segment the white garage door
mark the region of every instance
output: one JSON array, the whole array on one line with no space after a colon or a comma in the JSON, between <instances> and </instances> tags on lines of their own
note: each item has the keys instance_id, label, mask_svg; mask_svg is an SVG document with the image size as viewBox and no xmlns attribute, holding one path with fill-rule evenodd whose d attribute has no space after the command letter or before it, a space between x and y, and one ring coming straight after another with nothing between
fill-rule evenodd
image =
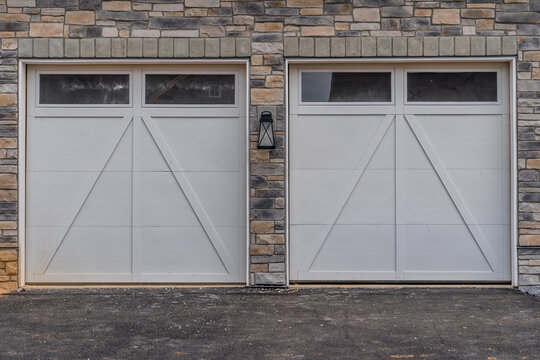
<instances>
[{"instance_id":1,"label":"white garage door","mask_svg":"<svg viewBox=\"0 0 540 360\"><path fill-rule=\"evenodd\" d=\"M344 280L461 281L510 281L508 74L504 65L494 64L441 66L423 64L386 66L352 65L337 67L309 65L291 68L290 147L290 222L291 280L319 281Z\"/></svg>"},{"instance_id":2,"label":"white garage door","mask_svg":"<svg viewBox=\"0 0 540 360\"><path fill-rule=\"evenodd\" d=\"M187 66L63 66L43 66L29 68L28 85L26 220L27 282L237 282L245 279L245 172L246 132L244 75L240 66Z\"/></svg>"}]
</instances>

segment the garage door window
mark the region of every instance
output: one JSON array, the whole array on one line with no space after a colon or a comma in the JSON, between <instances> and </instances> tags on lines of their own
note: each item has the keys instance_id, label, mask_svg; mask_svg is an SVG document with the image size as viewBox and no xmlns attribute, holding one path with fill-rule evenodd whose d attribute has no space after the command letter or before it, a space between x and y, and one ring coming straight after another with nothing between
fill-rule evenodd
<instances>
[{"instance_id":1,"label":"garage door window","mask_svg":"<svg viewBox=\"0 0 540 360\"><path fill-rule=\"evenodd\" d=\"M407 102L497 102L497 72L409 72L407 75Z\"/></svg>"},{"instance_id":2,"label":"garage door window","mask_svg":"<svg viewBox=\"0 0 540 360\"><path fill-rule=\"evenodd\" d=\"M302 88L301 93L302 102L392 102L391 81L391 72L302 72L301 81Z\"/></svg>"},{"instance_id":3,"label":"garage door window","mask_svg":"<svg viewBox=\"0 0 540 360\"><path fill-rule=\"evenodd\" d=\"M129 104L129 75L125 74L40 74L39 94L40 104L77 104L81 105L88 104Z\"/></svg>"},{"instance_id":4,"label":"garage door window","mask_svg":"<svg viewBox=\"0 0 540 360\"><path fill-rule=\"evenodd\" d=\"M147 74L145 78L146 83L145 92L145 104L176 104L180 105L199 104L235 104L235 75L231 74L224 75L208 74Z\"/></svg>"}]
</instances>

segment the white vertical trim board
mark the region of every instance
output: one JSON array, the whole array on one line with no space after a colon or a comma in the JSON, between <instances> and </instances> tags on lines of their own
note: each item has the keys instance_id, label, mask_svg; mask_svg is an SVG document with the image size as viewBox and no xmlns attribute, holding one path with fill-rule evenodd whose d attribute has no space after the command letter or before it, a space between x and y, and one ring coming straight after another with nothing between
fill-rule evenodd
<instances>
[{"instance_id":1,"label":"white vertical trim board","mask_svg":"<svg viewBox=\"0 0 540 360\"><path fill-rule=\"evenodd\" d=\"M26 64L19 60L18 75L19 84L18 91L18 103L19 107L18 120L18 181L18 234L19 256L19 286L22 287L25 285L25 263L26 249L25 245L26 231L26 195L26 145L26 84L27 80L26 75Z\"/></svg>"}]
</instances>

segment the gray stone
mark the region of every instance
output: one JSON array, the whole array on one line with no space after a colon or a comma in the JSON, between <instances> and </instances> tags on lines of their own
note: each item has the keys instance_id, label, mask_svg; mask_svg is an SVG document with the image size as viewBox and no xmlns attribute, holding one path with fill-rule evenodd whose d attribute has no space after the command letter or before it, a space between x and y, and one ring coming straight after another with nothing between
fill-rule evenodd
<instances>
[{"instance_id":1,"label":"gray stone","mask_svg":"<svg viewBox=\"0 0 540 360\"><path fill-rule=\"evenodd\" d=\"M34 43L33 54L34 57L44 58L48 57L49 53L48 48L48 39L44 38L37 38L39 39L34 39Z\"/></svg>"},{"instance_id":2,"label":"gray stone","mask_svg":"<svg viewBox=\"0 0 540 360\"><path fill-rule=\"evenodd\" d=\"M111 40L109 39L99 38L97 39L96 40L96 49L95 54L96 52L96 57L101 58L107 58L111 57Z\"/></svg>"},{"instance_id":3,"label":"gray stone","mask_svg":"<svg viewBox=\"0 0 540 360\"><path fill-rule=\"evenodd\" d=\"M208 38L206 39L205 40L205 57L213 58L214 57L219 57L220 51L219 39L213 38Z\"/></svg>"},{"instance_id":4,"label":"gray stone","mask_svg":"<svg viewBox=\"0 0 540 360\"><path fill-rule=\"evenodd\" d=\"M101 6L102 0L80 0L80 4L79 6L80 10L97 10L101 9Z\"/></svg>"},{"instance_id":5,"label":"gray stone","mask_svg":"<svg viewBox=\"0 0 540 360\"><path fill-rule=\"evenodd\" d=\"M285 263L270 263L269 266L269 272L284 272L285 270Z\"/></svg>"},{"instance_id":6,"label":"gray stone","mask_svg":"<svg viewBox=\"0 0 540 360\"><path fill-rule=\"evenodd\" d=\"M143 49L143 43L142 39L138 38L130 38L129 40L128 38L127 49L127 53L128 57L142 57Z\"/></svg>"},{"instance_id":7,"label":"gray stone","mask_svg":"<svg viewBox=\"0 0 540 360\"><path fill-rule=\"evenodd\" d=\"M172 38L160 38L158 44L158 57L163 58L172 58L174 54L174 42Z\"/></svg>"},{"instance_id":8,"label":"gray stone","mask_svg":"<svg viewBox=\"0 0 540 360\"><path fill-rule=\"evenodd\" d=\"M32 57L33 55L33 40L31 39L19 39L18 44L18 56L21 57Z\"/></svg>"},{"instance_id":9,"label":"gray stone","mask_svg":"<svg viewBox=\"0 0 540 360\"><path fill-rule=\"evenodd\" d=\"M189 55L189 41L186 39L174 39L174 57L179 58L187 58Z\"/></svg>"},{"instance_id":10,"label":"gray stone","mask_svg":"<svg viewBox=\"0 0 540 360\"><path fill-rule=\"evenodd\" d=\"M404 4L404 0L354 0L353 6L356 7L378 7L385 6L398 5L402 5Z\"/></svg>"},{"instance_id":11,"label":"gray stone","mask_svg":"<svg viewBox=\"0 0 540 360\"><path fill-rule=\"evenodd\" d=\"M413 7L411 6L393 6L391 7L381 7L380 10L381 17L389 17L393 18L404 17L411 17L413 14Z\"/></svg>"},{"instance_id":12,"label":"gray stone","mask_svg":"<svg viewBox=\"0 0 540 360\"><path fill-rule=\"evenodd\" d=\"M250 39L246 38L237 38L236 41L236 56L239 57L249 57L251 54L251 43Z\"/></svg>"},{"instance_id":13,"label":"gray stone","mask_svg":"<svg viewBox=\"0 0 540 360\"><path fill-rule=\"evenodd\" d=\"M456 37L455 40L455 55L458 56L469 56L470 54L470 45L469 38L467 37Z\"/></svg>"},{"instance_id":14,"label":"gray stone","mask_svg":"<svg viewBox=\"0 0 540 360\"><path fill-rule=\"evenodd\" d=\"M518 49L521 50L540 50L540 37L534 36L536 37L520 37L518 43Z\"/></svg>"},{"instance_id":15,"label":"gray stone","mask_svg":"<svg viewBox=\"0 0 540 360\"><path fill-rule=\"evenodd\" d=\"M39 7L77 7L79 4L79 0L37 0L36 4L38 8Z\"/></svg>"},{"instance_id":16,"label":"gray stone","mask_svg":"<svg viewBox=\"0 0 540 360\"><path fill-rule=\"evenodd\" d=\"M513 55L517 54L517 40L515 36L503 36L502 39L502 54L505 55Z\"/></svg>"},{"instance_id":17,"label":"gray stone","mask_svg":"<svg viewBox=\"0 0 540 360\"><path fill-rule=\"evenodd\" d=\"M527 294L532 295L538 297L540 297L540 284L537 286L521 286L520 285L519 290Z\"/></svg>"},{"instance_id":18,"label":"gray stone","mask_svg":"<svg viewBox=\"0 0 540 360\"><path fill-rule=\"evenodd\" d=\"M269 255L267 256L251 256L251 263L272 263L283 262L285 258L283 255Z\"/></svg>"},{"instance_id":19,"label":"gray stone","mask_svg":"<svg viewBox=\"0 0 540 360\"><path fill-rule=\"evenodd\" d=\"M315 41L315 56L318 57L329 57L330 55L330 45L329 38L316 38Z\"/></svg>"},{"instance_id":20,"label":"gray stone","mask_svg":"<svg viewBox=\"0 0 540 360\"><path fill-rule=\"evenodd\" d=\"M285 275L284 273L255 273L255 285L264 285L283 286L286 284Z\"/></svg>"},{"instance_id":21,"label":"gray stone","mask_svg":"<svg viewBox=\"0 0 540 360\"><path fill-rule=\"evenodd\" d=\"M537 170L522 170L520 171L519 172L519 178L518 176L519 181L539 181L540 179L539 174Z\"/></svg>"},{"instance_id":22,"label":"gray stone","mask_svg":"<svg viewBox=\"0 0 540 360\"><path fill-rule=\"evenodd\" d=\"M6 21L4 20L0 22L0 31L27 31L29 26L28 23L24 22L12 21Z\"/></svg>"},{"instance_id":23,"label":"gray stone","mask_svg":"<svg viewBox=\"0 0 540 360\"><path fill-rule=\"evenodd\" d=\"M518 80L517 83L517 87L518 91L528 91L535 92L540 91L540 81L536 80Z\"/></svg>"},{"instance_id":24,"label":"gray stone","mask_svg":"<svg viewBox=\"0 0 540 360\"><path fill-rule=\"evenodd\" d=\"M401 37L396 37L392 39L392 52L393 56L406 56L407 54L407 38Z\"/></svg>"},{"instance_id":25,"label":"gray stone","mask_svg":"<svg viewBox=\"0 0 540 360\"><path fill-rule=\"evenodd\" d=\"M298 38L296 37L285 37L284 40L284 56L287 57L294 57L299 55L299 47Z\"/></svg>"},{"instance_id":26,"label":"gray stone","mask_svg":"<svg viewBox=\"0 0 540 360\"><path fill-rule=\"evenodd\" d=\"M534 12L525 12L527 11L519 12L502 12L498 11L496 14L496 21L502 23L519 23L528 24L526 23L540 24L540 13Z\"/></svg>"},{"instance_id":27,"label":"gray stone","mask_svg":"<svg viewBox=\"0 0 540 360\"><path fill-rule=\"evenodd\" d=\"M331 56L334 57L344 57L345 55L345 39L343 38L331 38Z\"/></svg>"},{"instance_id":28,"label":"gray stone","mask_svg":"<svg viewBox=\"0 0 540 360\"><path fill-rule=\"evenodd\" d=\"M411 37L413 38L408 38L408 56L411 56L418 57L423 55L423 42L421 38Z\"/></svg>"},{"instance_id":29,"label":"gray stone","mask_svg":"<svg viewBox=\"0 0 540 360\"><path fill-rule=\"evenodd\" d=\"M378 37L377 40L377 56L381 57L385 57L393 55L392 54L392 39L387 37Z\"/></svg>"},{"instance_id":30,"label":"gray stone","mask_svg":"<svg viewBox=\"0 0 540 360\"><path fill-rule=\"evenodd\" d=\"M253 33L252 36L252 41L255 42L278 42L282 41L282 34L280 33Z\"/></svg>"},{"instance_id":31,"label":"gray stone","mask_svg":"<svg viewBox=\"0 0 540 360\"><path fill-rule=\"evenodd\" d=\"M253 1L246 1L244 2L233 2L232 5L234 15L264 15L264 7L263 2Z\"/></svg>"},{"instance_id":32,"label":"gray stone","mask_svg":"<svg viewBox=\"0 0 540 360\"><path fill-rule=\"evenodd\" d=\"M232 25L234 20L230 17L226 17L212 16L210 17L206 17L201 19L201 24L204 25L209 25L216 26L221 25L219 26L228 25Z\"/></svg>"},{"instance_id":33,"label":"gray stone","mask_svg":"<svg viewBox=\"0 0 540 360\"><path fill-rule=\"evenodd\" d=\"M484 37L471 37L471 55L474 56L481 56L485 55L485 44L486 42Z\"/></svg>"},{"instance_id":34,"label":"gray stone","mask_svg":"<svg viewBox=\"0 0 540 360\"><path fill-rule=\"evenodd\" d=\"M235 57L236 54L235 49L235 45L236 43L234 38L222 38L220 41L220 56L223 57L232 58L230 57Z\"/></svg>"},{"instance_id":35,"label":"gray stone","mask_svg":"<svg viewBox=\"0 0 540 360\"><path fill-rule=\"evenodd\" d=\"M439 55L442 56L454 56L454 38L452 37L442 37L440 38L439 49Z\"/></svg>"},{"instance_id":36,"label":"gray stone","mask_svg":"<svg viewBox=\"0 0 540 360\"><path fill-rule=\"evenodd\" d=\"M489 56L497 55L501 55L502 50L501 47L501 38L499 37L487 37L486 46L486 54Z\"/></svg>"},{"instance_id":37,"label":"gray stone","mask_svg":"<svg viewBox=\"0 0 540 360\"><path fill-rule=\"evenodd\" d=\"M347 37L346 40L346 56L351 57L357 57L361 56L360 38L354 37Z\"/></svg>"},{"instance_id":38,"label":"gray stone","mask_svg":"<svg viewBox=\"0 0 540 360\"><path fill-rule=\"evenodd\" d=\"M427 37L425 38L424 39L424 56L438 56L439 54L439 42L437 37Z\"/></svg>"},{"instance_id":39,"label":"gray stone","mask_svg":"<svg viewBox=\"0 0 540 360\"><path fill-rule=\"evenodd\" d=\"M204 39L190 39L189 42L189 56L193 58L194 57L204 57Z\"/></svg>"},{"instance_id":40,"label":"gray stone","mask_svg":"<svg viewBox=\"0 0 540 360\"><path fill-rule=\"evenodd\" d=\"M97 10L95 15L96 20L104 20L127 21L133 21L148 20L148 13L139 11L109 11Z\"/></svg>"},{"instance_id":41,"label":"gray stone","mask_svg":"<svg viewBox=\"0 0 540 360\"><path fill-rule=\"evenodd\" d=\"M540 35L540 26L537 25L539 24L519 24L517 27L517 31L519 35Z\"/></svg>"},{"instance_id":42,"label":"gray stone","mask_svg":"<svg viewBox=\"0 0 540 360\"><path fill-rule=\"evenodd\" d=\"M149 28L154 29L171 30L175 30L179 29L183 30L188 29L198 29L199 25L199 19L195 18L175 17L156 17L149 20Z\"/></svg>"},{"instance_id":43,"label":"gray stone","mask_svg":"<svg viewBox=\"0 0 540 360\"><path fill-rule=\"evenodd\" d=\"M377 55L377 50L376 39L371 37L363 37L361 40L361 52L363 57L373 57Z\"/></svg>"},{"instance_id":44,"label":"gray stone","mask_svg":"<svg viewBox=\"0 0 540 360\"><path fill-rule=\"evenodd\" d=\"M147 38L143 39L143 57L150 57L154 58L158 57L158 39L150 38Z\"/></svg>"},{"instance_id":45,"label":"gray stone","mask_svg":"<svg viewBox=\"0 0 540 360\"><path fill-rule=\"evenodd\" d=\"M62 58L64 55L64 40L62 39L50 39L49 42L49 57L52 58Z\"/></svg>"},{"instance_id":46,"label":"gray stone","mask_svg":"<svg viewBox=\"0 0 540 360\"><path fill-rule=\"evenodd\" d=\"M409 31L422 29L426 27L430 24L429 18L421 17L417 18L407 18L401 19L400 25L400 29L404 31ZM382 19L385 20L387 19Z\"/></svg>"},{"instance_id":47,"label":"gray stone","mask_svg":"<svg viewBox=\"0 0 540 360\"><path fill-rule=\"evenodd\" d=\"M95 40L93 39L81 39L80 42L80 53L81 57L86 58L91 58L95 57Z\"/></svg>"},{"instance_id":48,"label":"gray stone","mask_svg":"<svg viewBox=\"0 0 540 360\"><path fill-rule=\"evenodd\" d=\"M540 285L540 275L519 275L519 279L518 281L520 286L533 285Z\"/></svg>"},{"instance_id":49,"label":"gray stone","mask_svg":"<svg viewBox=\"0 0 540 360\"><path fill-rule=\"evenodd\" d=\"M307 38L303 37L299 39L299 55L302 57L313 57L314 55L314 42L313 38Z\"/></svg>"},{"instance_id":50,"label":"gray stone","mask_svg":"<svg viewBox=\"0 0 540 360\"><path fill-rule=\"evenodd\" d=\"M123 58L127 57L127 46L126 39L118 38L114 38L116 39L112 39L111 48L111 53L112 57L119 58Z\"/></svg>"},{"instance_id":51,"label":"gray stone","mask_svg":"<svg viewBox=\"0 0 540 360\"><path fill-rule=\"evenodd\" d=\"M294 17L288 17L284 20L286 25L299 25L306 26L323 25L330 26L334 24L334 18L331 16L296 16Z\"/></svg>"}]
</instances>

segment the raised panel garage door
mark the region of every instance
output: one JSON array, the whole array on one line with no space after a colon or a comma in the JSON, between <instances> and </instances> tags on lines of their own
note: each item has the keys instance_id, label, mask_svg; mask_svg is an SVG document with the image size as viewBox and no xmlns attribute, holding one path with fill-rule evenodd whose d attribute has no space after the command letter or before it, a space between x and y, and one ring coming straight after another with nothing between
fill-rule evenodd
<instances>
[{"instance_id":1,"label":"raised panel garage door","mask_svg":"<svg viewBox=\"0 0 540 360\"><path fill-rule=\"evenodd\" d=\"M289 144L290 148L290 275L292 281L510 281L509 145L508 74L505 66L497 64L440 65L417 65L345 65L331 68L320 65L304 65L291 67Z\"/></svg>"},{"instance_id":2,"label":"raised panel garage door","mask_svg":"<svg viewBox=\"0 0 540 360\"><path fill-rule=\"evenodd\" d=\"M74 66L70 67L38 66L29 68L28 88L26 218L26 275L29 283L50 282L239 282L245 280L245 172L246 132L244 75L240 66L186 66Z\"/></svg>"}]
</instances>

